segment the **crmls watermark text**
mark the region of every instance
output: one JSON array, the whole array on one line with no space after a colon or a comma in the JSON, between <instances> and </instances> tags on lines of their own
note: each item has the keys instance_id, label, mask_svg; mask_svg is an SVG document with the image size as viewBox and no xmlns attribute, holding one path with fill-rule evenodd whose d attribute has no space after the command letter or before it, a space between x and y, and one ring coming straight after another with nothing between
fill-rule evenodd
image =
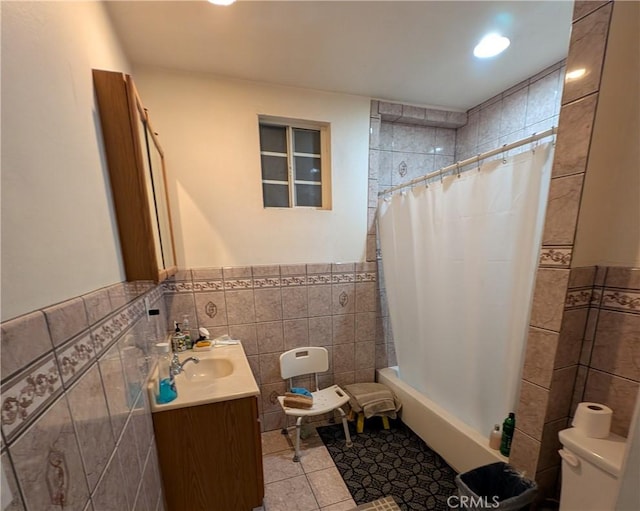
<instances>
[{"instance_id":1,"label":"crmls watermark text","mask_svg":"<svg viewBox=\"0 0 640 511\"><path fill-rule=\"evenodd\" d=\"M450 508L455 509L494 509L499 507L499 498L496 496L491 497L469 496L462 495L462 496L453 495L447 498L447 503Z\"/></svg>"}]
</instances>

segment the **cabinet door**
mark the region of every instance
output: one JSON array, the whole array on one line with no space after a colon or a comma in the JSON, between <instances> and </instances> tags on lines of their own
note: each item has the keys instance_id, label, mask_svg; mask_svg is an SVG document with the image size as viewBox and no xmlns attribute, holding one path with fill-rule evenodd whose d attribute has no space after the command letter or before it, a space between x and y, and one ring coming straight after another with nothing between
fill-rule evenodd
<instances>
[{"instance_id":1,"label":"cabinet door","mask_svg":"<svg viewBox=\"0 0 640 511\"><path fill-rule=\"evenodd\" d=\"M175 258L163 160L163 152L149 125L149 118L136 91L132 78L122 73L98 70L92 70L112 193L118 225L120 243L127 280L152 280L158 283L176 272ZM152 167L153 161L159 157L161 162Z\"/></svg>"},{"instance_id":2,"label":"cabinet door","mask_svg":"<svg viewBox=\"0 0 640 511\"><path fill-rule=\"evenodd\" d=\"M153 419L161 471L168 511L248 511L262 504L264 493L259 425L257 421L257 397L235 400L155 413Z\"/></svg>"}]
</instances>

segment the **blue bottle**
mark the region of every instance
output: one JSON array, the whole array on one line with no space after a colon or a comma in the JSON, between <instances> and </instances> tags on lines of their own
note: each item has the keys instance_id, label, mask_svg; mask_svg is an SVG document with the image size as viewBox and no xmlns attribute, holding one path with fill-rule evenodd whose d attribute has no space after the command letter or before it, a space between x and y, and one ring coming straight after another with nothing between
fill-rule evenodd
<instances>
[{"instance_id":1,"label":"blue bottle","mask_svg":"<svg viewBox=\"0 0 640 511\"><path fill-rule=\"evenodd\" d=\"M159 354L158 363L158 386L156 390L156 402L159 404L163 404L168 403L177 398L177 391L173 375L171 374L170 367L171 361L170 354L169 343L157 343L156 348Z\"/></svg>"}]
</instances>

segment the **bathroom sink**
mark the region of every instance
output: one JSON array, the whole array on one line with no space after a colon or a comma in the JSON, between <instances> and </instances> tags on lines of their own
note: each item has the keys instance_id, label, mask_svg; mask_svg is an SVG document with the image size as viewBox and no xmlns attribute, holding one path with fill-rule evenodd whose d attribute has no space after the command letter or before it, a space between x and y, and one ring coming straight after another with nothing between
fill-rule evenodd
<instances>
[{"instance_id":1,"label":"bathroom sink","mask_svg":"<svg viewBox=\"0 0 640 511\"><path fill-rule=\"evenodd\" d=\"M157 387L157 369L154 370L147 386L152 412L158 412L253 396L259 396L259 390L241 344L233 345L215 347L210 351L203 351L193 352L189 350L179 354L179 360L183 363L190 357L196 357L200 360L197 364L192 361L186 362L181 373L175 376L175 381L178 397L169 403L159 404L154 400Z\"/></svg>"},{"instance_id":2,"label":"bathroom sink","mask_svg":"<svg viewBox=\"0 0 640 511\"><path fill-rule=\"evenodd\" d=\"M227 377L233 373L234 366L230 360L225 358L201 358L199 363L189 362L184 368L183 374L186 381L196 384L205 384L214 383L215 379Z\"/></svg>"}]
</instances>

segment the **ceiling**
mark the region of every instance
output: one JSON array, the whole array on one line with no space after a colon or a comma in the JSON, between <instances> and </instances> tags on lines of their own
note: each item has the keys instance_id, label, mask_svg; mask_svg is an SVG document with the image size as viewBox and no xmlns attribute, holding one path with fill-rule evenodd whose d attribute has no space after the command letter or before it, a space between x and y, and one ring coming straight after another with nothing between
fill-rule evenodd
<instances>
[{"instance_id":1,"label":"ceiling","mask_svg":"<svg viewBox=\"0 0 640 511\"><path fill-rule=\"evenodd\" d=\"M419 105L466 110L566 57L569 39L573 1L436 1L240 1L228 7L213 6L204 0L194 1L119 1L106 3L117 33L133 66L148 66L195 72L203 72L251 80L358 95ZM511 39L511 45L501 56L481 61L472 56L472 50L481 37L491 31L498 31Z\"/></svg>"}]
</instances>

